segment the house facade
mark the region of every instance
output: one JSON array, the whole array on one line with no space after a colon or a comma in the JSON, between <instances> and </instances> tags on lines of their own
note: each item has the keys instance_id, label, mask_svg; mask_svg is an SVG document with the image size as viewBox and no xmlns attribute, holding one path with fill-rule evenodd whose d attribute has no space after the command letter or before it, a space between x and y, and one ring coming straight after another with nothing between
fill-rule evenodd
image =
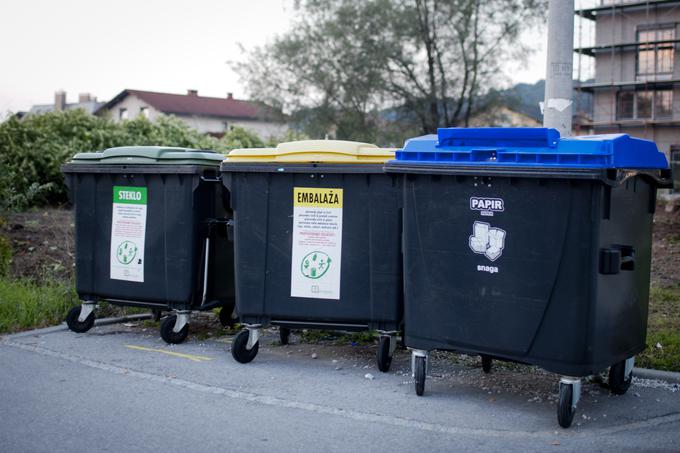
<instances>
[{"instance_id":1,"label":"house facade","mask_svg":"<svg viewBox=\"0 0 680 453\"><path fill-rule=\"evenodd\" d=\"M594 6L577 10L576 14L583 20L594 22L595 36L593 45L574 48L581 57L594 57L595 79L577 84L577 89L593 94L592 114L578 117L575 126L587 132L602 133L624 133L655 141L661 150L673 161L680 162L680 68L677 52L680 35L680 1L660 0L635 1L629 0L600 0Z\"/></svg>"},{"instance_id":2,"label":"house facade","mask_svg":"<svg viewBox=\"0 0 680 453\"><path fill-rule=\"evenodd\" d=\"M202 133L220 136L236 126L253 132L264 139L283 135L287 130L287 125L281 120L281 115L264 105L256 102L235 99L230 92L225 98L199 96L197 90L188 90L185 95L126 89L117 95L97 111L97 115L107 115L116 122L143 116L154 122L161 115L173 115L191 127Z\"/></svg>"}]
</instances>

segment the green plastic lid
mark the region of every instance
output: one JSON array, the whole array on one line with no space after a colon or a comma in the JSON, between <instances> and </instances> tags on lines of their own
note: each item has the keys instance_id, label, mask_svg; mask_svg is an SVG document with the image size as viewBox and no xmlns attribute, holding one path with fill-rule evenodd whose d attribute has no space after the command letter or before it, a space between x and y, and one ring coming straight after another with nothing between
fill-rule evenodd
<instances>
[{"instance_id":1,"label":"green plastic lid","mask_svg":"<svg viewBox=\"0 0 680 453\"><path fill-rule=\"evenodd\" d=\"M179 164L190 165L206 165L219 166L224 158L223 154L208 150L202 150L174 147L144 146L129 146L123 147L110 148L100 152L77 153L69 163L76 164L147 164L175 165Z\"/></svg>"}]
</instances>

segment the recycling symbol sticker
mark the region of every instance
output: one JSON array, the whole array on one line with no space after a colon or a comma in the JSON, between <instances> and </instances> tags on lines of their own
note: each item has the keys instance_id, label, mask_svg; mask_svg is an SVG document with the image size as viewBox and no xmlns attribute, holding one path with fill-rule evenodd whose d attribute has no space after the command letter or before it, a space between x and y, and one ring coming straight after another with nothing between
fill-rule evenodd
<instances>
[{"instance_id":1,"label":"recycling symbol sticker","mask_svg":"<svg viewBox=\"0 0 680 453\"><path fill-rule=\"evenodd\" d=\"M122 264L126 265L131 263L134 259L137 253L138 249L137 245L130 241L124 241L118 246L116 256L118 261Z\"/></svg>"},{"instance_id":2,"label":"recycling symbol sticker","mask_svg":"<svg viewBox=\"0 0 680 453\"><path fill-rule=\"evenodd\" d=\"M473 233L469 238L469 247L475 253L484 255L492 262L498 259L502 254L505 243L506 231L502 229L493 227L488 223L485 222L475 221L473 225Z\"/></svg>"},{"instance_id":3,"label":"recycling symbol sticker","mask_svg":"<svg viewBox=\"0 0 680 453\"><path fill-rule=\"evenodd\" d=\"M319 279L327 272L330 267L332 260L326 253L319 251L315 251L306 255L302 260L301 267L301 271L304 276L311 279Z\"/></svg>"}]
</instances>

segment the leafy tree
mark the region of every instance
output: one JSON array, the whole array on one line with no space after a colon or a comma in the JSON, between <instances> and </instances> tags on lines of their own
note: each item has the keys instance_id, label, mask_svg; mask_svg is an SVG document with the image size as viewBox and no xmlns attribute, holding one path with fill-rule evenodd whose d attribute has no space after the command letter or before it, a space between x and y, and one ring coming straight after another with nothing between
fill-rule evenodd
<instances>
[{"instance_id":1,"label":"leafy tree","mask_svg":"<svg viewBox=\"0 0 680 453\"><path fill-rule=\"evenodd\" d=\"M501 65L511 59L519 58L526 50L517 41L521 29L532 25L544 10L545 0L299 0L299 16L291 30L267 45L253 49L246 60L234 65L254 97L294 113L293 117L303 129L318 137L323 129L342 138L371 140L381 137L375 130L384 124L386 110L408 124L414 124L425 134L443 126L466 125L473 114L487 106L477 105L477 99L496 83Z\"/></svg>"}]
</instances>

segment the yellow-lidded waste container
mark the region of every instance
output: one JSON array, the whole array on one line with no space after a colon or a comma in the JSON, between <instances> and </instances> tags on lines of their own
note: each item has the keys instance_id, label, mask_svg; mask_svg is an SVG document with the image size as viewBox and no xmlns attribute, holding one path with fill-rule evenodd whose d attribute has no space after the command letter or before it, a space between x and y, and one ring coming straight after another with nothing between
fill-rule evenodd
<instances>
[{"instance_id":1,"label":"yellow-lidded waste container","mask_svg":"<svg viewBox=\"0 0 680 453\"><path fill-rule=\"evenodd\" d=\"M384 163L394 157L394 150L356 142L328 140L306 140L279 144L276 148L242 149L231 151L221 166L223 183L231 193L235 255L237 308L241 321L248 329L239 334L232 345L232 353L237 362L248 363L257 355L259 328L269 325L279 325L282 343L287 343L291 328L361 330L378 330L381 334L378 361L381 371L388 371L395 345L395 335L401 329L403 308L401 241L401 183L399 178L383 172Z\"/></svg>"}]
</instances>

